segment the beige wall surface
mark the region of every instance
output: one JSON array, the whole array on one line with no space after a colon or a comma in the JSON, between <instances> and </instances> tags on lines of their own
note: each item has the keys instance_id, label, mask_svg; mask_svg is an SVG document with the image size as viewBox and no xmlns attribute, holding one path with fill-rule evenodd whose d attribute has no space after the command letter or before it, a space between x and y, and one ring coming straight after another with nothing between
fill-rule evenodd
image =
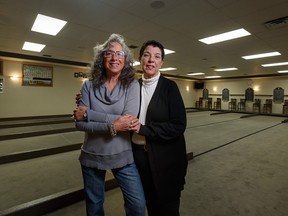
<instances>
[{"instance_id":1,"label":"beige wall surface","mask_svg":"<svg viewBox=\"0 0 288 216\"><path fill-rule=\"evenodd\" d=\"M53 87L33 86L22 86L22 64L27 62L8 60L3 60L4 82L4 86L3 93L0 93L0 118L15 117L50 115L72 114L72 112L75 107L75 94L79 91L84 80L83 78L74 78L74 72L80 72L88 73L88 69L84 68L71 67L60 65L54 65L43 63L42 65L46 65L53 66ZM213 97L213 103L217 97L221 97L223 88L228 88L231 94L230 98L237 98L238 101L245 96L245 90L250 87L254 89L255 97L261 99L262 104L268 99L273 99L273 90L278 87L284 88L285 99L288 99L287 95L288 89L288 77L282 76L282 77L227 80L211 80L205 81L205 86L209 91L209 97ZM202 89L198 90L194 89L194 81L188 80L174 79L178 86L184 101L186 108L195 107L195 103L202 95ZM273 103L273 113L282 114L283 103ZM252 111L252 106L253 102L247 102L247 111ZM222 102L222 109L228 109L228 102ZM10 78L15 75L20 78L14 81ZM37 63L39 66L42 63Z\"/></svg>"},{"instance_id":2,"label":"beige wall surface","mask_svg":"<svg viewBox=\"0 0 288 216\"><path fill-rule=\"evenodd\" d=\"M89 69L85 68L76 68L59 65L54 65L43 63L42 65L46 65L53 66L53 87L35 86L22 86L22 64L25 62L19 61L4 60L4 88L3 93L0 93L0 118L33 116L50 115L72 114L72 112L75 107L75 95L81 88L84 78L74 78L74 72L81 72L88 73ZM186 107L192 107L196 98L196 93L193 87L193 81L175 80L183 97L184 102ZM18 80L12 80L11 76L17 76ZM36 64L41 66L41 62Z\"/></svg>"},{"instance_id":3,"label":"beige wall surface","mask_svg":"<svg viewBox=\"0 0 288 216\"><path fill-rule=\"evenodd\" d=\"M275 88L280 87L284 89L284 100L288 100L288 77L284 76L279 77L261 78L246 79L224 80L214 81L210 81L206 82L205 87L209 90L209 94L212 95L213 101L215 101L217 97L221 97L222 90L225 88L229 89L230 96L230 100L232 98L236 98L238 103L241 98L245 99L245 91L248 87L254 89L254 99L261 99L261 110L263 109L263 105L267 99L273 99L273 92ZM272 107L272 113L281 114L283 109L283 103L273 102ZM248 101L250 102L246 102L246 110L252 112L253 106L253 102ZM227 110L229 102L222 102L222 109Z\"/></svg>"},{"instance_id":4,"label":"beige wall surface","mask_svg":"<svg viewBox=\"0 0 288 216\"><path fill-rule=\"evenodd\" d=\"M4 61L4 88L3 93L0 94L0 118L12 117L35 116L45 115L72 114L72 112L75 107L75 94L80 90L83 80L82 78L74 78L74 72L83 71L83 69L65 67L61 66L53 65L53 87L37 86L22 86L22 62ZM11 76L16 76L21 78L12 81ZM42 64L47 66L47 63Z\"/></svg>"}]
</instances>

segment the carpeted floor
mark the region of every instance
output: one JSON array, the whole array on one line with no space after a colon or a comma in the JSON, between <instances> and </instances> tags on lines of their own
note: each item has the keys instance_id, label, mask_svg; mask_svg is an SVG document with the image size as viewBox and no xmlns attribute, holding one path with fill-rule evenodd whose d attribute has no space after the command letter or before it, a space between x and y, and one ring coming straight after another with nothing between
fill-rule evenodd
<instances>
[{"instance_id":1,"label":"carpeted floor","mask_svg":"<svg viewBox=\"0 0 288 216\"><path fill-rule=\"evenodd\" d=\"M189 162L185 188L182 194L180 212L182 216L286 216L288 211L288 145L287 140L288 123L281 123L288 118L260 115L241 119L245 114L233 113L214 115L209 115L214 112L191 112L187 114L188 122L185 134L188 152L193 151L195 158ZM0 180L0 205L4 208L8 200L13 200L13 195L25 201L25 190L29 191L27 174L33 177L36 182L30 181L30 191L35 191L29 195L42 192L40 185L47 187L44 191L48 192L51 183L50 191L63 189L65 185L81 185L81 178L77 178L75 182L68 182L65 175L61 175L64 179L57 179L43 182L39 182L38 172L43 175L42 171L47 170L52 174L56 170L66 169L62 163L66 162L75 168L77 161L77 154L72 152L60 157L54 156L53 160L47 159L46 163L40 161L34 170L33 164L36 160L18 163L18 168L5 164L0 166L1 175ZM119 188L106 192L105 208L107 216L120 216L124 215L122 195ZM45 216L80 216L85 215L85 205L84 201L51 213ZM79 175L78 171L73 174L71 166L70 176ZM21 189L21 185L24 179L27 185ZM50 168L45 168L43 164L49 165ZM39 171L40 164L44 169ZM61 181L67 182L63 185ZM10 171L18 172L17 174Z\"/></svg>"}]
</instances>

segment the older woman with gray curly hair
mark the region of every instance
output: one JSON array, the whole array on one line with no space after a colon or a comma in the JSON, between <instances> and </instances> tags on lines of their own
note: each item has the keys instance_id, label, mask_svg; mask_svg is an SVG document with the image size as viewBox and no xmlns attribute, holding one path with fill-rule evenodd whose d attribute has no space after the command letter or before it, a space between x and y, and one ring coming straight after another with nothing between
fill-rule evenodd
<instances>
[{"instance_id":1,"label":"older woman with gray curly hair","mask_svg":"<svg viewBox=\"0 0 288 216\"><path fill-rule=\"evenodd\" d=\"M82 97L78 106L74 111L75 124L77 129L85 132L85 137L79 158L81 165L84 183L84 189L86 197L86 211L88 216L96 215L99 216L104 215L104 209L105 175L107 170L111 170L123 193L126 215L137 216L145 216L145 198L139 174L134 162L129 129L140 122L134 117L139 113L140 97L140 89L139 84L135 78L135 72L133 66L133 58L131 53L122 36L118 34L112 34L107 41L102 44L98 45L94 48L95 57L91 70L92 79L85 81L82 87L81 92Z\"/></svg>"}]
</instances>

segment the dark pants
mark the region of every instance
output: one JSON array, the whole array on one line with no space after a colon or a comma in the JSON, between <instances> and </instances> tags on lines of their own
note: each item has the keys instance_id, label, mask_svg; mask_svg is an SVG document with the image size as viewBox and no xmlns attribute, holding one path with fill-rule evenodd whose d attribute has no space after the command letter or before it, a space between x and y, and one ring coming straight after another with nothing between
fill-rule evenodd
<instances>
[{"instance_id":1,"label":"dark pants","mask_svg":"<svg viewBox=\"0 0 288 216\"><path fill-rule=\"evenodd\" d=\"M141 146L133 145L133 149L134 157L135 162L141 177L142 183L144 190L146 201L146 205L148 213L149 216L179 216L180 198L180 193L182 192L179 192L179 196L173 197L169 197L168 201L166 201L160 200L159 195L155 187L148 158L148 155L146 150Z\"/></svg>"}]
</instances>

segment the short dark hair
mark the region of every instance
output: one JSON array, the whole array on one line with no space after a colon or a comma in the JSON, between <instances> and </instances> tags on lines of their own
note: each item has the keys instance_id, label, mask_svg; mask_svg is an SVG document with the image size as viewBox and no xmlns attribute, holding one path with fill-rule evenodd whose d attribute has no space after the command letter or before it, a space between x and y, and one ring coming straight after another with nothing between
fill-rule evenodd
<instances>
[{"instance_id":1,"label":"short dark hair","mask_svg":"<svg viewBox=\"0 0 288 216\"><path fill-rule=\"evenodd\" d=\"M144 52L144 51L148 45L149 46L158 47L161 51L161 57L163 61L165 54L164 50L164 46L159 42L154 40L149 40L145 42L144 42L140 50L139 57L141 58Z\"/></svg>"}]
</instances>

